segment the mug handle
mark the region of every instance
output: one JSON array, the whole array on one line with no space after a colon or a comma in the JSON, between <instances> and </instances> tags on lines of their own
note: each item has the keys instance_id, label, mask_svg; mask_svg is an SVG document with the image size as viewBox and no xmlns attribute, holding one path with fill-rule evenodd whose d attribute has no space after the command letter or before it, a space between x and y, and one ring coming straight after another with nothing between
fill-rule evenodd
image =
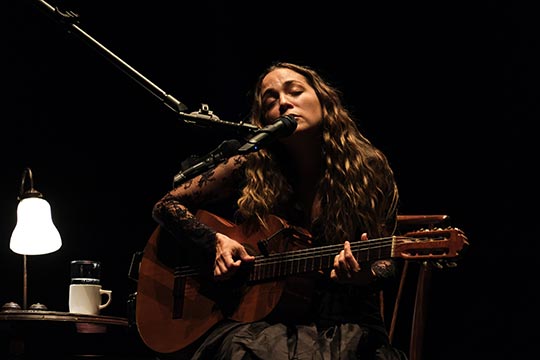
<instances>
[{"instance_id":1,"label":"mug handle","mask_svg":"<svg viewBox=\"0 0 540 360\"><path fill-rule=\"evenodd\" d=\"M112 294L112 290L108 290L100 289L100 295L106 295L107 299L105 303L99 305L99 310L103 309L109 305L111 301Z\"/></svg>"}]
</instances>

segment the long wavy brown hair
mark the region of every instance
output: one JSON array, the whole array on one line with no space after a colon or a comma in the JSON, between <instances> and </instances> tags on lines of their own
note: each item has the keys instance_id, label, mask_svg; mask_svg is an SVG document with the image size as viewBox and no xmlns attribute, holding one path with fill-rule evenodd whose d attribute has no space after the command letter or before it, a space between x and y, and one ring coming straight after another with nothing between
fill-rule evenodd
<instances>
[{"instance_id":1,"label":"long wavy brown hair","mask_svg":"<svg viewBox=\"0 0 540 360\"><path fill-rule=\"evenodd\" d=\"M325 162L324 174L319 183L317 191L320 196L322 212L318 220L323 224L323 241L327 243L341 243L345 240L354 240L362 232L367 232L371 238L390 235L395 231L399 196L393 173L386 156L362 135L350 113L342 104L340 91L329 84L312 68L291 63L279 62L267 68L260 76L254 90L254 97L251 112L251 122L259 126L263 125L264 114L261 90L262 79L269 73L279 68L286 68L301 74L315 91L321 104L323 116L322 127L322 152ZM292 188L284 174L279 158L270 147L249 154L246 166L247 183L238 202L239 212L243 217L263 225L265 217L283 206L290 199Z\"/></svg>"}]
</instances>

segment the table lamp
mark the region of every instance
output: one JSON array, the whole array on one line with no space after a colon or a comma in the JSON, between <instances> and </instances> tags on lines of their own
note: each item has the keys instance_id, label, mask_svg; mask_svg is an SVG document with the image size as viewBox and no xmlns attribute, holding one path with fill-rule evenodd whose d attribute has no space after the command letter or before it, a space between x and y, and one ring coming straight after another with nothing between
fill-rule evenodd
<instances>
[{"instance_id":1,"label":"table lamp","mask_svg":"<svg viewBox=\"0 0 540 360\"><path fill-rule=\"evenodd\" d=\"M17 222L12 234L10 241L10 249L14 252L23 255L24 270L23 277L23 309L27 310L27 255L38 255L51 253L59 249L62 244L61 237L52 220L51 209L50 205L44 198L42 194L34 189L33 184L32 172L30 168L25 168L23 173L20 190L18 198L19 201L17 209ZM25 181L28 177L29 183L29 188L25 189Z\"/></svg>"}]
</instances>

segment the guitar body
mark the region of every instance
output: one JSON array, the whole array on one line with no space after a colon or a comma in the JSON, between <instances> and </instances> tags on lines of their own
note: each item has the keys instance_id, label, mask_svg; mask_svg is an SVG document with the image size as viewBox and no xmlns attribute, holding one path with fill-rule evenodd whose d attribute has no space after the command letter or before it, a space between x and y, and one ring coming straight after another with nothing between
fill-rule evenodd
<instances>
[{"instance_id":1,"label":"guitar body","mask_svg":"<svg viewBox=\"0 0 540 360\"><path fill-rule=\"evenodd\" d=\"M289 312L293 314L306 309L304 301L309 301L309 283L302 279L293 277L287 279L258 283L254 286L248 286L242 281L235 282L227 281L214 282L210 277L197 274L190 276L179 276L174 267L160 257L160 246L168 246L163 242L172 240L164 229L157 226L146 245L140 265L136 301L136 321L139 333L145 344L155 351L162 353L169 353L181 350L201 337L214 325L225 318L246 322L258 321L272 313ZM270 218L270 229L250 234L243 228L205 211L198 211L197 218L202 222L215 230L239 241L254 255L259 254L257 242L269 237L287 226L285 222L277 217ZM281 252L288 249L302 247L298 242L273 239L269 244L269 252ZM288 300L282 306L278 304L283 296Z\"/></svg>"}]
</instances>

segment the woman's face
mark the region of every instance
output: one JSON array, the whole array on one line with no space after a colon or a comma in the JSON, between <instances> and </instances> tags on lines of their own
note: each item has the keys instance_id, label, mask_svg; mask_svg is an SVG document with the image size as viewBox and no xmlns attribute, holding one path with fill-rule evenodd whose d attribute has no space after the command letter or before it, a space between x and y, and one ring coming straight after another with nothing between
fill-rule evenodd
<instances>
[{"instance_id":1,"label":"woman's face","mask_svg":"<svg viewBox=\"0 0 540 360\"><path fill-rule=\"evenodd\" d=\"M289 69L279 68L267 74L263 79L261 86L263 113L265 125L271 124L276 119L282 116L289 115L293 115L298 123L295 133L303 132L307 130L312 130L318 128L322 121L322 110L320 102L314 90L307 82L303 76Z\"/></svg>"}]
</instances>

